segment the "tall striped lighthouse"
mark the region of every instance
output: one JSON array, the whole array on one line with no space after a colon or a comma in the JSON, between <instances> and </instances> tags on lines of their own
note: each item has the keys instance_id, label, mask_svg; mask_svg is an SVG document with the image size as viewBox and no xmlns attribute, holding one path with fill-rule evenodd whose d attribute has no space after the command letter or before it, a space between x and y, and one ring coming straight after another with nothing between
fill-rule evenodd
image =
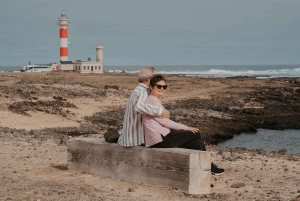
<instances>
[{"instance_id":1,"label":"tall striped lighthouse","mask_svg":"<svg viewBox=\"0 0 300 201\"><path fill-rule=\"evenodd\" d=\"M68 34L69 20L66 16L66 15L63 10L59 19L58 17L59 22L57 23L60 27L60 60L63 61L68 61Z\"/></svg>"}]
</instances>

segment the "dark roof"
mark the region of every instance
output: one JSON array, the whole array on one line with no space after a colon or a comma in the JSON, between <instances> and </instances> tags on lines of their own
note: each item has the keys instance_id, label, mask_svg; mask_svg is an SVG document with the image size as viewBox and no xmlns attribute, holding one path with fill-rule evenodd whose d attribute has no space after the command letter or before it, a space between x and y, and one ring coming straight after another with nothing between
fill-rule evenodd
<instances>
[{"instance_id":1,"label":"dark roof","mask_svg":"<svg viewBox=\"0 0 300 201\"><path fill-rule=\"evenodd\" d=\"M73 64L72 61L61 61L60 59L60 63L63 64Z\"/></svg>"}]
</instances>

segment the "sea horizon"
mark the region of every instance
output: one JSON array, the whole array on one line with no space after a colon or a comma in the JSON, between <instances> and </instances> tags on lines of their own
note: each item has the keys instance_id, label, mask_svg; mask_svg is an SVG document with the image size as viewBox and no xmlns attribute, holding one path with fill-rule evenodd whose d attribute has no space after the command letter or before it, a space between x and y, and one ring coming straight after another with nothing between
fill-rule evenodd
<instances>
[{"instance_id":1,"label":"sea horizon","mask_svg":"<svg viewBox=\"0 0 300 201\"><path fill-rule=\"evenodd\" d=\"M238 77L243 76L247 77L266 78L289 77L293 77L297 78L300 77L300 64L292 64L290 65L153 65L156 69L158 73L165 74L172 74L186 76L211 77ZM137 73L143 68L148 65L112 65L110 66L104 66L104 71L109 73L112 72L116 72ZM0 71L4 72L7 71L11 72L20 70L20 66L0 66Z\"/></svg>"}]
</instances>

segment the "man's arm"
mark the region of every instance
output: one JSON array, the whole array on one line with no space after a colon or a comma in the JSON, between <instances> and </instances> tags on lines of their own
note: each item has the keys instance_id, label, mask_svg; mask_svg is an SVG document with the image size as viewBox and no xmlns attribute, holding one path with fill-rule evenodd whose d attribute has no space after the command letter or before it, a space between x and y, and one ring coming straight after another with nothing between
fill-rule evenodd
<instances>
[{"instance_id":1,"label":"man's arm","mask_svg":"<svg viewBox=\"0 0 300 201\"><path fill-rule=\"evenodd\" d=\"M162 116L163 110L166 110L162 107L164 106L154 106L150 104L145 103L145 101L148 96L148 92L145 90L141 90L141 91L138 98L135 108L136 111L140 113L149 115L150 116Z\"/></svg>"},{"instance_id":2,"label":"man's arm","mask_svg":"<svg viewBox=\"0 0 300 201\"><path fill-rule=\"evenodd\" d=\"M165 127L172 129L179 130L187 130L188 128L188 127L184 125L173 121L168 118L165 118L157 116L153 116L152 118L159 123ZM152 106L157 107L162 106L161 102L155 97L151 96L153 97L149 97L146 101L145 100L146 104L150 104Z\"/></svg>"}]
</instances>

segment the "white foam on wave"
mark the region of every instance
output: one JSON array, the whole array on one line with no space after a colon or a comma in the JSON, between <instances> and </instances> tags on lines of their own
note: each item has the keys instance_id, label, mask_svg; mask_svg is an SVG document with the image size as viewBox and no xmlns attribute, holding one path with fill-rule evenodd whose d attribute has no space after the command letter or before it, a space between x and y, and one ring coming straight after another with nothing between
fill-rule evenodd
<instances>
[{"instance_id":1,"label":"white foam on wave","mask_svg":"<svg viewBox=\"0 0 300 201\"><path fill-rule=\"evenodd\" d=\"M183 75L206 76L213 75L216 77L231 77L242 76L259 77L264 78L262 77L268 78L273 77L300 77L300 68L296 68L294 69L290 69L270 70L260 70L262 71L256 70L238 71L226 70L216 69L212 69L205 71L171 71L173 72L167 71L161 71L158 73L167 74L178 74Z\"/></svg>"},{"instance_id":2,"label":"white foam on wave","mask_svg":"<svg viewBox=\"0 0 300 201\"><path fill-rule=\"evenodd\" d=\"M183 75L188 76L194 76L205 77L209 76L220 77L228 77L247 76L259 78L267 78L286 77L300 77L300 68L287 68L277 69L259 70L255 70L251 69L247 70L231 70L217 69L213 68L208 70L204 70L202 71L197 69L197 70L184 70L184 66L182 69L175 70L169 71L171 70L164 70L161 68L163 70L158 71L158 73L165 74ZM139 70L133 69L135 70L125 70L126 73L139 73ZM118 71L122 71L120 70L115 70L115 72Z\"/></svg>"}]
</instances>

